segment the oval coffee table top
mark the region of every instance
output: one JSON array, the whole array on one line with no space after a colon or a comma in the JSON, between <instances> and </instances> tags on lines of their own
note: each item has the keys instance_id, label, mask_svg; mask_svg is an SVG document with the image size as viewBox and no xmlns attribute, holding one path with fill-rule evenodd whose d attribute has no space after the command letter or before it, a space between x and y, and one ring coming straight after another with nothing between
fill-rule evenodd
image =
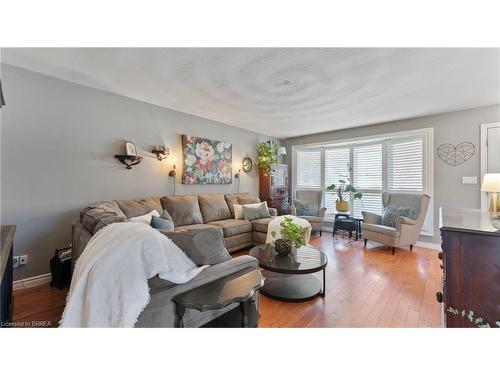
<instances>
[{"instance_id":1,"label":"oval coffee table top","mask_svg":"<svg viewBox=\"0 0 500 375\"><path fill-rule=\"evenodd\" d=\"M258 260L260 267L266 270L279 273L290 274L307 274L317 272L324 269L327 264L327 256L319 250L309 246L303 246L297 249L294 248L291 254L287 256L278 255L275 250L273 244L265 244L254 247L250 250L249 254Z\"/></svg>"}]
</instances>

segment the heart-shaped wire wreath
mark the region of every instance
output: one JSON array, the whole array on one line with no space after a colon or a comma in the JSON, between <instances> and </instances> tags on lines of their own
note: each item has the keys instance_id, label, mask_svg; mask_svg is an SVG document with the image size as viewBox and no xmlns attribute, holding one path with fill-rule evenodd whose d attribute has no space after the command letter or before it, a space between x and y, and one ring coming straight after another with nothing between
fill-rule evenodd
<instances>
[{"instance_id":1,"label":"heart-shaped wire wreath","mask_svg":"<svg viewBox=\"0 0 500 375\"><path fill-rule=\"evenodd\" d=\"M473 143L469 142L462 142L455 146L448 143L440 145L438 148L438 157L444 162L453 166L457 166L463 164L472 157L475 151L475 147Z\"/></svg>"}]
</instances>

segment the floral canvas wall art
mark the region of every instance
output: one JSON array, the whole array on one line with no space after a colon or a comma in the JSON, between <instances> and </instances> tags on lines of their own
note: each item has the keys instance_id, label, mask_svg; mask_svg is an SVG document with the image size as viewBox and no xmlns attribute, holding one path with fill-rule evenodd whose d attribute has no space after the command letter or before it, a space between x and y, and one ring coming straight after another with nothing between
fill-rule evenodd
<instances>
[{"instance_id":1,"label":"floral canvas wall art","mask_svg":"<svg viewBox=\"0 0 500 375\"><path fill-rule=\"evenodd\" d=\"M232 144L222 141L211 140L194 136L183 135L182 138L184 163L183 164L183 173L182 184L232 184Z\"/></svg>"}]
</instances>

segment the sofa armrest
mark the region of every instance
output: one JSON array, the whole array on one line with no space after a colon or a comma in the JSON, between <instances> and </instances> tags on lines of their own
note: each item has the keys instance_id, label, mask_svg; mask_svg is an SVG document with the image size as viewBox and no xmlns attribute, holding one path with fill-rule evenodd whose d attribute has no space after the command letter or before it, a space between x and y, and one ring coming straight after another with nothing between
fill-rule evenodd
<instances>
[{"instance_id":1,"label":"sofa armrest","mask_svg":"<svg viewBox=\"0 0 500 375\"><path fill-rule=\"evenodd\" d=\"M297 215L297 211L295 206L291 205L290 207L290 211L291 215L295 216Z\"/></svg>"},{"instance_id":2,"label":"sofa armrest","mask_svg":"<svg viewBox=\"0 0 500 375\"><path fill-rule=\"evenodd\" d=\"M381 224L381 215L376 214L371 212L362 211L363 221L364 223L369 224Z\"/></svg>"},{"instance_id":3,"label":"sofa armrest","mask_svg":"<svg viewBox=\"0 0 500 375\"><path fill-rule=\"evenodd\" d=\"M275 216L277 216L277 209L270 207L268 207L269 214L274 217Z\"/></svg>"}]
</instances>

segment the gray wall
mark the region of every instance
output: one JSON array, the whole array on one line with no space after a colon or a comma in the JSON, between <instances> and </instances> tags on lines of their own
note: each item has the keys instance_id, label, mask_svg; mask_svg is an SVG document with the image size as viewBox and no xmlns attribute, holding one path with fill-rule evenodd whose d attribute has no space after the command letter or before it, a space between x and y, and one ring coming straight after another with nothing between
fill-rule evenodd
<instances>
[{"instance_id":1,"label":"gray wall","mask_svg":"<svg viewBox=\"0 0 500 375\"><path fill-rule=\"evenodd\" d=\"M386 123L300 137L292 138L282 141L287 146L288 164L291 160L291 146L340 140L400 131L434 127L434 216L435 237L421 236L421 241L440 243L440 239L438 227L438 217L439 207L449 207L480 208L480 124L485 123L500 121L500 105L491 106L424 117ZM455 145L463 141L468 141L474 143L476 150L472 158L460 166L454 167L442 162L437 156L437 148L440 144L450 143ZM462 176L478 176L478 185L462 185Z\"/></svg>"},{"instance_id":2,"label":"gray wall","mask_svg":"<svg viewBox=\"0 0 500 375\"><path fill-rule=\"evenodd\" d=\"M25 278L49 272L49 260L55 249L67 246L70 241L71 227L81 208L93 202L110 199L142 198L150 196L172 194L172 181L166 176L171 167L171 158L159 163L150 152L153 145L165 143L176 154L178 167L182 166L181 147L181 133L227 141L233 144L233 172L246 153L255 161L257 145L268 137L198 117L137 101L3 64L1 69L7 105L0 111L2 120L1 137L1 222L16 224L15 255L29 254L29 265L15 269L15 279ZM112 157L121 152L126 139L134 139L140 148L144 158L141 164L129 171ZM237 192L236 183L226 185L184 186L178 181L176 194ZM250 174L242 174L240 191L249 191L258 196L258 175L254 169Z\"/></svg>"}]
</instances>

